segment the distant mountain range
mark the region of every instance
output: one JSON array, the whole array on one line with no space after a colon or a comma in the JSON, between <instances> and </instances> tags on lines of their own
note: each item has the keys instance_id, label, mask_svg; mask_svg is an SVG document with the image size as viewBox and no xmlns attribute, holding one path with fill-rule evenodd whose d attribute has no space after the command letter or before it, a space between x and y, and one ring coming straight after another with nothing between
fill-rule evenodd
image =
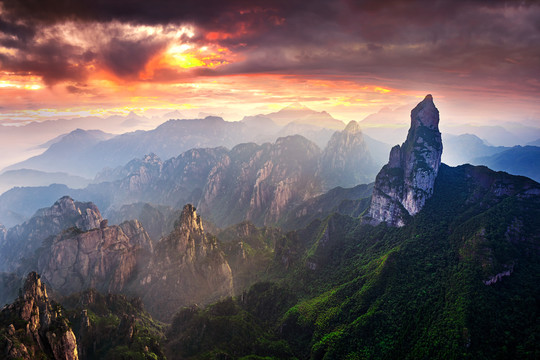
<instances>
[{"instance_id":1,"label":"distant mountain range","mask_svg":"<svg viewBox=\"0 0 540 360\"><path fill-rule=\"evenodd\" d=\"M485 165L494 170L503 171L516 175L521 175L529 177L540 183L540 147L536 146L516 146L489 156L480 157L473 159L471 163Z\"/></svg>"},{"instance_id":2,"label":"distant mountain range","mask_svg":"<svg viewBox=\"0 0 540 360\"><path fill-rule=\"evenodd\" d=\"M77 192L79 197L94 196L99 205L62 196L46 205L21 225L0 227L0 267L10 273L0 273L0 301L12 303L0 309L0 352L8 358L77 359L103 358L238 359L276 358L281 359L454 359L535 359L540 352L538 323L540 291L540 184L531 179L468 164L451 167L440 162L445 148L439 129L439 112L430 94L411 111L411 126L405 141L391 149L386 163L377 173L374 184L326 190L335 175L348 181L370 162L358 123L334 134L324 150L300 135L279 138L273 143L236 145L230 150L223 147L190 150L163 162L155 153L100 174L100 179L110 179L77 191L58 184L43 188L16 188L0 195L0 209L16 210L58 192ZM537 147L513 147L488 156L491 160L513 156L517 164L538 159ZM456 139L456 144L469 144L479 151L492 151L490 147L468 136ZM100 213L109 206L119 225L109 223ZM196 211L205 214L224 229L218 229Z\"/></svg>"},{"instance_id":3,"label":"distant mountain range","mask_svg":"<svg viewBox=\"0 0 540 360\"><path fill-rule=\"evenodd\" d=\"M357 123L352 122L342 131L334 134L330 143L323 151L314 143L299 135L278 138L274 144L266 143L260 146L254 143L240 144L229 150L223 147L215 148L192 149L168 160L164 161L154 154L130 161L127 165L103 171L96 175L95 183L79 191L60 186L14 189L0 195L0 224L13 225L14 213L25 219L37 209L45 206L59 196L69 195L75 198L96 203L106 214L127 204L145 202L181 208L186 202L195 203L204 217L222 227L248 219L258 225L278 223L285 218L286 213L302 202L336 186L350 187L360 183L370 182L375 176L378 166L373 159ZM97 144L101 151L114 139ZM160 130L158 134L168 134L166 130ZM218 120L218 124L224 124L223 120ZM171 121L170 126L179 124ZM160 142L165 149L166 143ZM183 126L189 122L179 123Z\"/></svg>"},{"instance_id":4,"label":"distant mountain range","mask_svg":"<svg viewBox=\"0 0 540 360\"><path fill-rule=\"evenodd\" d=\"M82 188L87 186L92 180L78 176L71 175L63 172L46 172L37 170L23 169L18 170L10 170L0 173L0 194L14 187L45 186L52 184L64 184L72 188Z\"/></svg>"}]
</instances>

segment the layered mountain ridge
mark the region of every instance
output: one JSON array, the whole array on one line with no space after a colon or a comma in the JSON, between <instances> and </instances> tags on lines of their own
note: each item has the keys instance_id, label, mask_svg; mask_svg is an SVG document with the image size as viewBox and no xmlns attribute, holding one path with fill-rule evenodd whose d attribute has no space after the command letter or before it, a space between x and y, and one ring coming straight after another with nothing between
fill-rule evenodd
<instances>
[{"instance_id":1,"label":"layered mountain ridge","mask_svg":"<svg viewBox=\"0 0 540 360\"><path fill-rule=\"evenodd\" d=\"M471 165L451 167L441 163L442 145L438 111L430 94L411 111L411 126L405 143L392 149L388 163L381 169L373 185L359 185L346 189L338 187L326 193L319 173L323 150L299 136L280 139L274 144L241 144L234 148L194 149L164 163L155 154L103 175L116 180L94 185L89 189L113 197L113 204L144 200L179 202L194 198L196 207L226 224L241 219L249 219L210 236L194 205L184 205L170 233L152 241L137 220L110 227L92 204L79 205L69 198L37 213L27 224L40 224L41 219L74 226L46 238L37 250L32 248L36 264L53 291L68 292L94 286L103 291L119 292L143 298L120 306L131 310L116 318L112 293L100 301L107 320L98 320L90 310L71 317L82 330L75 333L86 354L108 353L103 339L93 340L103 330L119 345L109 356L138 351L156 359L161 342L169 359L256 358L262 357L316 359L331 358L536 358L540 351L537 340L540 293L536 275L540 270L540 184L530 179ZM138 326L132 310L143 302L155 317L171 323L166 338L157 340ZM124 208L127 213L146 212L150 221L170 221L173 206L161 207L138 203ZM363 153L357 126L353 123L334 139L335 147ZM345 156L325 156L334 172L354 165ZM99 296L93 289L71 303L96 304ZM292 231L256 226L280 221ZM147 341L135 340L139 330ZM18 280L1 277L1 281L12 283ZM76 214L67 222L62 214ZM155 234L162 234L164 227L156 227ZM77 221L87 229L77 229Z\"/></svg>"}]
</instances>

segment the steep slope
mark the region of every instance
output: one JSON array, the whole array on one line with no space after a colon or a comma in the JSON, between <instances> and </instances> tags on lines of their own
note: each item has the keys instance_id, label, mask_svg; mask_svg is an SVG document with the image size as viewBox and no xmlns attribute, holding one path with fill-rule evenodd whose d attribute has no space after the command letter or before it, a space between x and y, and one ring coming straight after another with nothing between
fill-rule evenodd
<instances>
[{"instance_id":1,"label":"steep slope","mask_svg":"<svg viewBox=\"0 0 540 360\"><path fill-rule=\"evenodd\" d=\"M32 187L16 187L11 189L0 195L0 222L9 228L22 223L32 217L38 209L48 207L57 200L64 196L68 196L79 199L82 201L90 201L88 193L82 189L70 189L65 185L57 184L53 184L48 186ZM102 207L99 200L104 197L97 194L92 194L93 197L98 200L93 202Z\"/></svg>"},{"instance_id":2,"label":"steep slope","mask_svg":"<svg viewBox=\"0 0 540 360\"><path fill-rule=\"evenodd\" d=\"M106 220L102 220L99 228L83 231L77 228L71 228L46 241L35 255L33 261L28 261L23 267L35 266L42 275L43 279L58 293L66 295L89 288L94 288L103 292L122 292L137 273L145 265L153 250L151 240L139 222L135 220L118 225L108 226Z\"/></svg>"},{"instance_id":3,"label":"steep slope","mask_svg":"<svg viewBox=\"0 0 540 360\"><path fill-rule=\"evenodd\" d=\"M433 102L432 95L427 95L411 112L411 126L406 140L401 146L397 145L391 149L389 163L383 167L376 178L370 209L366 220L374 224L385 222L394 226L403 226L408 216L416 214L422 208L426 200L433 194L433 185L437 176L442 154L442 144L441 135L438 129L439 113Z\"/></svg>"},{"instance_id":4,"label":"steep slope","mask_svg":"<svg viewBox=\"0 0 540 360\"><path fill-rule=\"evenodd\" d=\"M376 359L399 358L405 359L516 358L536 358L540 352L536 339L540 334L538 324L540 291L537 279L540 267L540 185L529 179L467 165L453 168L441 164L432 195L404 227L370 226L350 217L336 214L303 230L290 233L276 246L274 263L270 270L287 286L269 291L267 286L252 290L237 300L214 305L224 311L196 309L179 313L168 336L170 349L195 359L202 359L209 354L238 357L280 353L280 358L324 359L369 358ZM242 336L218 337L217 332L225 323L228 334L246 334ZM290 304L289 288L302 300ZM246 303L255 299L256 306L247 307ZM195 333L198 347L190 340ZM207 330L215 335L208 337Z\"/></svg>"},{"instance_id":5,"label":"steep slope","mask_svg":"<svg viewBox=\"0 0 540 360\"><path fill-rule=\"evenodd\" d=\"M208 180L203 190L198 206L202 213L219 226L237 223L245 219L249 220L258 225L275 224L287 210L296 204L320 192L320 184L318 179L315 175L320 150L317 146L301 136L292 136L278 139L275 144L264 144L260 146L253 144L245 144L239 145L232 149L228 156L215 166L208 175Z\"/></svg>"},{"instance_id":6,"label":"steep slope","mask_svg":"<svg viewBox=\"0 0 540 360\"><path fill-rule=\"evenodd\" d=\"M540 147L536 146L516 146L490 156L478 157L472 160L471 163L481 165L485 165L492 169L507 172L516 175L521 175L529 177L536 181L540 181Z\"/></svg>"},{"instance_id":7,"label":"steep slope","mask_svg":"<svg viewBox=\"0 0 540 360\"><path fill-rule=\"evenodd\" d=\"M333 213L338 213L348 215L352 217L357 217L363 214L368 208L371 202L374 183L355 186L356 187L343 189L345 188L338 187L316 197L307 200L289 212L281 224L284 229L289 230L301 229L307 226L313 221L317 219L322 219Z\"/></svg>"},{"instance_id":8,"label":"steep slope","mask_svg":"<svg viewBox=\"0 0 540 360\"><path fill-rule=\"evenodd\" d=\"M320 181L316 174L320 150L315 144L300 136L291 136L284 138L279 138L274 144L266 143L262 145L251 143L237 145L230 151L224 148L202 149L192 149L175 158L162 162L154 158L153 162L133 161L124 169L113 170L114 174L129 174L120 180L92 185L86 189L86 196L99 196L109 198L105 207L115 211L123 205L139 202L146 202L180 208L186 203L195 203L200 211L209 220L219 226L227 226L248 219L259 225L276 223L288 210L308 198L320 193Z\"/></svg>"},{"instance_id":9,"label":"steep slope","mask_svg":"<svg viewBox=\"0 0 540 360\"><path fill-rule=\"evenodd\" d=\"M313 358L345 358L359 353L371 358L464 358L491 358L497 355L507 358L529 358L540 350L533 339L538 333L537 321L540 310L534 300L540 296L534 274L538 273L539 244L540 185L527 179L494 172L482 167L465 166L454 168L442 166L436 181L434 195L412 220L411 224L400 229L360 227L346 218L336 216L334 220L339 226L326 226L320 241L311 250L318 266L306 277L325 289L324 293L291 309L283 327L311 332L308 354ZM494 307L505 317L491 317ZM294 331L285 336L293 342ZM337 286L328 288L327 284L332 282Z\"/></svg>"},{"instance_id":10,"label":"steep slope","mask_svg":"<svg viewBox=\"0 0 540 360\"><path fill-rule=\"evenodd\" d=\"M66 309L65 313L72 325L73 331L77 339L79 359L83 360L102 359L165 359L161 344L164 334L164 326L155 320L145 311L139 298L131 298L118 294L111 294L103 295L94 289L90 289L82 292L73 294L61 300L62 306Z\"/></svg>"},{"instance_id":11,"label":"steep slope","mask_svg":"<svg viewBox=\"0 0 540 360\"><path fill-rule=\"evenodd\" d=\"M49 300L45 286L36 273L32 272L28 276L19 296L14 303L3 308L0 313L0 352L5 359L39 359L72 360L78 360L77 341L66 317L63 316L61 307Z\"/></svg>"},{"instance_id":12,"label":"steep slope","mask_svg":"<svg viewBox=\"0 0 540 360\"><path fill-rule=\"evenodd\" d=\"M139 274L137 279L130 288L133 293L139 294L149 311L160 320L169 321L171 317L180 307L196 303L207 303L218 299L223 296L231 295L233 290L233 280L231 270L222 252L218 249L216 239L212 237L207 237L202 226L202 222L192 205L186 205L171 234L163 238L156 244L154 253L150 262Z\"/></svg>"},{"instance_id":13,"label":"steep slope","mask_svg":"<svg viewBox=\"0 0 540 360\"><path fill-rule=\"evenodd\" d=\"M216 236L219 241L219 247L223 250L226 259L231 269L234 282L234 294L240 294L254 283L263 279L266 274L266 270L270 265L274 256L274 251L275 245L284 235L281 229L269 227L258 228L250 222L243 222L227 228L220 232Z\"/></svg>"},{"instance_id":14,"label":"steep slope","mask_svg":"<svg viewBox=\"0 0 540 360\"><path fill-rule=\"evenodd\" d=\"M102 220L99 210L94 204L77 202L71 198L66 196L61 198L57 201L51 207L38 210L31 219L22 224L9 229L5 236L5 241L0 244L1 271L14 271L22 264L21 259L32 256L35 250L39 248L44 240L48 237L56 234L67 228L76 227L82 231L86 231L99 227Z\"/></svg>"},{"instance_id":15,"label":"steep slope","mask_svg":"<svg viewBox=\"0 0 540 360\"><path fill-rule=\"evenodd\" d=\"M322 180L326 190L339 186L346 187L352 187L360 184L372 182L378 170L375 166L373 160L365 142L362 131L357 122L353 120L349 122L345 129L339 132L335 132L332 136L322 154L318 169L318 173Z\"/></svg>"}]
</instances>

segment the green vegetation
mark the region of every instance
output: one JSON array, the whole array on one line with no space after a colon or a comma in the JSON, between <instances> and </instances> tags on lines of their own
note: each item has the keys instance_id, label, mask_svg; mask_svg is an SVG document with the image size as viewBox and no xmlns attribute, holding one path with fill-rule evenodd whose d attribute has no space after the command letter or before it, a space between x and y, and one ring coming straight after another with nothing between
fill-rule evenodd
<instances>
[{"instance_id":1,"label":"green vegetation","mask_svg":"<svg viewBox=\"0 0 540 360\"><path fill-rule=\"evenodd\" d=\"M362 225L358 219L334 213L323 221L316 221L303 230L287 234L277 242L271 276L277 284L257 284L245 295L224 301L206 309L186 309L178 314L168 334L168 350L189 359L229 358L372 359L438 359L535 359L540 357L540 289L538 285L540 226L540 205L537 197L511 196L500 190L502 185L518 189L529 186L526 180L518 178L509 179L483 168L442 166L436 184L435 194L426 204L425 208L403 228L389 228L384 224L374 227ZM484 283L505 271L512 272L489 285ZM248 306L250 297L258 299L257 306Z\"/></svg>"},{"instance_id":2,"label":"green vegetation","mask_svg":"<svg viewBox=\"0 0 540 360\"><path fill-rule=\"evenodd\" d=\"M164 325L154 320L143 309L139 298L129 299L122 295L111 294L103 295L93 289L70 296L63 301L79 344L82 359L99 359L144 360L165 359L161 346L164 336Z\"/></svg>"}]
</instances>

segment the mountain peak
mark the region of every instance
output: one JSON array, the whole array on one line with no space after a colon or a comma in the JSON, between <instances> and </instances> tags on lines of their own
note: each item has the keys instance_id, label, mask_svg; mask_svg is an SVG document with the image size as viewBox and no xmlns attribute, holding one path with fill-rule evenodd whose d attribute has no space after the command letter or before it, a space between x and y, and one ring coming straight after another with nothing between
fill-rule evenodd
<instances>
[{"instance_id":1,"label":"mountain peak","mask_svg":"<svg viewBox=\"0 0 540 360\"><path fill-rule=\"evenodd\" d=\"M437 109L434 104L432 95L428 94L411 112L411 128L414 127L421 126L419 125L425 126L431 129L438 129L439 117L439 113Z\"/></svg>"},{"instance_id":2,"label":"mountain peak","mask_svg":"<svg viewBox=\"0 0 540 360\"><path fill-rule=\"evenodd\" d=\"M186 204L183 209L179 219L178 220L175 225L176 228L181 228L203 232L203 228L202 221L200 217L196 212L196 208L191 204Z\"/></svg>"},{"instance_id":3,"label":"mountain peak","mask_svg":"<svg viewBox=\"0 0 540 360\"><path fill-rule=\"evenodd\" d=\"M392 148L388 162L377 175L368 217L373 225L384 221L393 226L405 226L405 219L410 215L414 215L422 209L426 200L430 198L433 193L433 188L440 164L442 152L442 145L441 134L438 128L439 118L439 113L433 102L432 95L427 95L411 112L411 126L406 140L401 146L397 145Z\"/></svg>"},{"instance_id":4,"label":"mountain peak","mask_svg":"<svg viewBox=\"0 0 540 360\"><path fill-rule=\"evenodd\" d=\"M362 131L360 126L358 122L354 120L351 120L347 125L344 130L344 132L351 133L357 133Z\"/></svg>"},{"instance_id":5,"label":"mountain peak","mask_svg":"<svg viewBox=\"0 0 540 360\"><path fill-rule=\"evenodd\" d=\"M48 299L46 290L45 285L41 283L40 276L34 271L29 273L25 281L22 291L22 297L25 299L41 299L45 301Z\"/></svg>"}]
</instances>

